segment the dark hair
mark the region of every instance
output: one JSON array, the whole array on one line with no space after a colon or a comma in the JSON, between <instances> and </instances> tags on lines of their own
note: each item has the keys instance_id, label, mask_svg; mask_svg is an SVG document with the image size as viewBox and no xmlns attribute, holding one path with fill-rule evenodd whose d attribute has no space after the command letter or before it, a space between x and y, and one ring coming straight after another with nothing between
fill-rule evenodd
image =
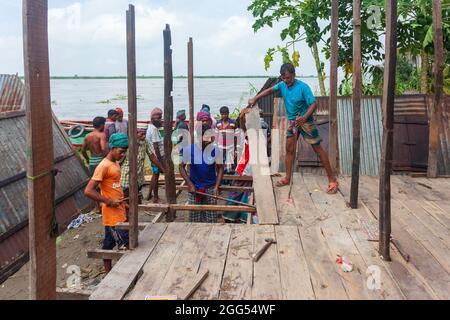
<instances>
[{"instance_id":1,"label":"dark hair","mask_svg":"<svg viewBox=\"0 0 450 320\"><path fill-rule=\"evenodd\" d=\"M105 125L106 119L104 117L98 116L100 117L95 117L93 120L93 127L97 129L101 127L103 125Z\"/></svg>"},{"instance_id":2,"label":"dark hair","mask_svg":"<svg viewBox=\"0 0 450 320\"><path fill-rule=\"evenodd\" d=\"M287 72L291 74L295 74L295 67L290 63L286 63L282 65L280 69L280 74L283 75Z\"/></svg>"},{"instance_id":3,"label":"dark hair","mask_svg":"<svg viewBox=\"0 0 450 320\"><path fill-rule=\"evenodd\" d=\"M211 129L211 128L212 127L206 124L204 124L201 126L202 130L202 137L206 132L207 131Z\"/></svg>"},{"instance_id":4,"label":"dark hair","mask_svg":"<svg viewBox=\"0 0 450 320\"><path fill-rule=\"evenodd\" d=\"M113 109L112 109L108 111L108 116L109 118L113 116L118 114L117 111L116 111Z\"/></svg>"},{"instance_id":5,"label":"dark hair","mask_svg":"<svg viewBox=\"0 0 450 320\"><path fill-rule=\"evenodd\" d=\"M208 109L209 112L210 110L210 106L205 104L203 104L202 107L202 109L206 109L204 108Z\"/></svg>"},{"instance_id":6,"label":"dark hair","mask_svg":"<svg viewBox=\"0 0 450 320\"><path fill-rule=\"evenodd\" d=\"M220 108L220 112L221 114L224 113L229 114L229 108L226 106L224 106Z\"/></svg>"}]
</instances>

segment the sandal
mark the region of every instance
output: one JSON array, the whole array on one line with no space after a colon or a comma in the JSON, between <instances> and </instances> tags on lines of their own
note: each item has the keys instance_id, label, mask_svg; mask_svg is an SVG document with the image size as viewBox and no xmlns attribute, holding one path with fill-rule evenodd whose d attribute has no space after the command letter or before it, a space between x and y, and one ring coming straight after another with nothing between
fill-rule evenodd
<instances>
[{"instance_id":1,"label":"sandal","mask_svg":"<svg viewBox=\"0 0 450 320\"><path fill-rule=\"evenodd\" d=\"M339 184L337 180L334 181L329 183L327 193L330 194L336 194L338 190L339 186Z\"/></svg>"},{"instance_id":2,"label":"sandal","mask_svg":"<svg viewBox=\"0 0 450 320\"><path fill-rule=\"evenodd\" d=\"M284 178L282 179L278 181L277 180L276 187L282 187L290 185L290 181L286 178Z\"/></svg>"}]
</instances>

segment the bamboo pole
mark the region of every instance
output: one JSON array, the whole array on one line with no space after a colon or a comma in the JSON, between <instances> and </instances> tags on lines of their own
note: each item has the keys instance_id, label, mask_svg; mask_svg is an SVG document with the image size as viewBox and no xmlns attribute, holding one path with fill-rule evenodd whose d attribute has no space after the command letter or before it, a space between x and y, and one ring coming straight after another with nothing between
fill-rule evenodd
<instances>
[{"instance_id":1,"label":"bamboo pole","mask_svg":"<svg viewBox=\"0 0 450 320\"><path fill-rule=\"evenodd\" d=\"M361 75L361 0L354 0L353 3L353 76L353 92L352 96L353 110L353 149L352 172L350 199L350 205L353 209L357 208L358 204L359 179L360 161L360 148L361 114L361 84L362 80Z\"/></svg>"},{"instance_id":2,"label":"bamboo pole","mask_svg":"<svg viewBox=\"0 0 450 320\"><path fill-rule=\"evenodd\" d=\"M392 167L393 153L394 106L396 74L397 46L397 0L388 0L386 3L386 27L385 50L384 75L384 84L382 101L383 123L383 135L381 159L380 169L379 192L379 252L383 260L390 261L391 221L391 183L390 179Z\"/></svg>"},{"instance_id":3,"label":"bamboo pole","mask_svg":"<svg viewBox=\"0 0 450 320\"><path fill-rule=\"evenodd\" d=\"M29 243L30 265L29 270L30 298L39 300L56 299L56 240L54 226L54 209L53 160L54 156L53 147L52 115L51 108L48 45L48 5L47 0L23 0L23 38L26 112L27 128L27 153L28 197L29 227Z\"/></svg>"},{"instance_id":4,"label":"bamboo pole","mask_svg":"<svg viewBox=\"0 0 450 320\"><path fill-rule=\"evenodd\" d=\"M441 0L433 0L432 6L433 16L434 45L435 57L434 71L435 77L435 85L434 100L431 108L430 119L429 144L428 169L428 177L436 178L438 174L438 157L440 141L440 137L439 136L442 123L443 103L444 102L443 95L443 80L444 58L443 36L442 23L442 7Z\"/></svg>"},{"instance_id":5,"label":"bamboo pole","mask_svg":"<svg viewBox=\"0 0 450 320\"><path fill-rule=\"evenodd\" d=\"M170 27L167 23L165 30L163 31L164 45L164 150L166 167L165 176L165 189L167 201L170 204L176 204L176 188L174 168L174 164L172 158L172 134L173 130L172 126L173 116L173 99L172 95L173 87L172 53L171 44L172 44ZM166 217L166 221L170 222L175 220L176 214L174 210L170 209Z\"/></svg>"},{"instance_id":6,"label":"bamboo pole","mask_svg":"<svg viewBox=\"0 0 450 320\"><path fill-rule=\"evenodd\" d=\"M192 145L194 142L194 82L193 59L193 42L192 38L189 38L188 47L188 83L189 105L189 123L190 141Z\"/></svg>"},{"instance_id":7,"label":"bamboo pole","mask_svg":"<svg viewBox=\"0 0 450 320\"><path fill-rule=\"evenodd\" d=\"M339 165L338 140L337 108L337 88L338 82L337 78L338 66L338 38L339 0L332 0L331 17L331 46L330 69L330 87L329 110L329 122L330 126L329 135L329 152L330 164L333 171L337 173Z\"/></svg>"},{"instance_id":8,"label":"bamboo pole","mask_svg":"<svg viewBox=\"0 0 450 320\"><path fill-rule=\"evenodd\" d=\"M139 202L138 197L137 157L138 152L137 137L137 100L136 77L136 63L135 40L135 11L134 6L130 4L126 15L127 19L127 56L128 100L128 124L129 146L128 154L129 168L129 221L130 225L129 234L129 244L131 250L138 246L138 206Z\"/></svg>"}]
</instances>

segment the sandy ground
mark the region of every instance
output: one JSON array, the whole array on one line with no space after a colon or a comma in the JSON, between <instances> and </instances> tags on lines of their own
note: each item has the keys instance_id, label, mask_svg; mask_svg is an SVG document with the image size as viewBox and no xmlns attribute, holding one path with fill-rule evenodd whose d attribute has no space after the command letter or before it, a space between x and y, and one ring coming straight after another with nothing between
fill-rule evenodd
<instances>
[{"instance_id":1,"label":"sandy ground","mask_svg":"<svg viewBox=\"0 0 450 320\"><path fill-rule=\"evenodd\" d=\"M101 223L101 219L96 219L91 223L86 223L76 229L66 230L57 240L57 286L61 288L67 287L67 281L71 274L70 270L72 265L80 267L81 275L81 283L82 289L92 290L103 279L104 275L103 264L101 260L87 258L86 251L92 249L97 249L101 248L103 237L103 227ZM15 274L0 285L0 300L11 299L17 300L29 298L29 285L28 262ZM155 214L151 213L141 212L139 215L139 221L144 222L151 222ZM184 191L178 198L178 203L184 203L188 197ZM177 221L185 221L184 213L180 212L177 215ZM163 203L165 199L164 187L160 187L160 196ZM145 188L143 193L145 197L149 191Z\"/></svg>"}]
</instances>

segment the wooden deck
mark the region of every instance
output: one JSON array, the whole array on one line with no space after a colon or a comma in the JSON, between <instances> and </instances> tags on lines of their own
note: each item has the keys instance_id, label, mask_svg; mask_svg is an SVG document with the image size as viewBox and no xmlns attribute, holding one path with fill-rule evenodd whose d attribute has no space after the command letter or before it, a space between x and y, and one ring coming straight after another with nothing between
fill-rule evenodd
<instances>
[{"instance_id":1,"label":"wooden deck","mask_svg":"<svg viewBox=\"0 0 450 320\"><path fill-rule=\"evenodd\" d=\"M404 260L396 247L392 245L392 262L384 262L378 256L377 250L378 224L377 220L378 204L378 179L369 177L361 177L359 209L350 210L345 203L349 197L349 178L340 177L341 192L336 195L325 194L326 182L325 176L296 174L294 178L293 196L294 204L287 202L288 188L276 188L277 209L281 225L233 225L177 223L148 225L140 234L140 247L122 257L92 295L90 299L143 299L147 296L162 296L175 295L179 297L188 289L195 275L207 269L210 274L191 299L450 299L450 232L450 179L439 179L413 178L402 176L392 176L392 235L411 258L408 263ZM252 255L261 248L268 237L276 239L277 244L271 246L258 262L252 262ZM370 290L367 285L369 272L380 272L380 290ZM335 259L341 256L347 257L355 266L352 272L343 272Z\"/></svg>"}]
</instances>

